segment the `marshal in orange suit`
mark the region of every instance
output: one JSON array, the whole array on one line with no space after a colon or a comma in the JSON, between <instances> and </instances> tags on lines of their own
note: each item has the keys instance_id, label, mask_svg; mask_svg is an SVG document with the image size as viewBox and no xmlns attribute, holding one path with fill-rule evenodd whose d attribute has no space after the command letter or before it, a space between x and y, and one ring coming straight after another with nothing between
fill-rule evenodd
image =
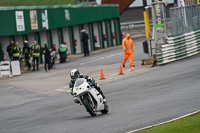
<instances>
[{"instance_id":1,"label":"marshal in orange suit","mask_svg":"<svg viewBox=\"0 0 200 133\"><path fill-rule=\"evenodd\" d=\"M134 66L133 61L133 51L134 53L133 46L133 42L131 38L130 39L130 34L128 34L127 33L126 38L124 38L122 42L122 46L124 50L124 56L122 64L124 68L125 66L126 61L129 57L130 63L130 67L133 67Z\"/></svg>"}]
</instances>

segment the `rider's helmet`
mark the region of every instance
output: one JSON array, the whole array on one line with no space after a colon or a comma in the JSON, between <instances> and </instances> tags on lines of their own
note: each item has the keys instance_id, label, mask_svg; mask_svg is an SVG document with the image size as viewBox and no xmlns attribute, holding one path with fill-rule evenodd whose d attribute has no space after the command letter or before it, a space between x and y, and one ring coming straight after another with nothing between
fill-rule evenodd
<instances>
[{"instance_id":1,"label":"rider's helmet","mask_svg":"<svg viewBox=\"0 0 200 133\"><path fill-rule=\"evenodd\" d=\"M48 47L48 44L46 43L43 44L45 45L43 46Z\"/></svg>"},{"instance_id":2,"label":"rider's helmet","mask_svg":"<svg viewBox=\"0 0 200 133\"><path fill-rule=\"evenodd\" d=\"M78 78L80 77L80 73L78 69L73 69L70 73L71 80L75 80L74 81Z\"/></svg>"},{"instance_id":3,"label":"rider's helmet","mask_svg":"<svg viewBox=\"0 0 200 133\"><path fill-rule=\"evenodd\" d=\"M28 41L26 39L24 42L24 45L28 45Z\"/></svg>"}]
</instances>

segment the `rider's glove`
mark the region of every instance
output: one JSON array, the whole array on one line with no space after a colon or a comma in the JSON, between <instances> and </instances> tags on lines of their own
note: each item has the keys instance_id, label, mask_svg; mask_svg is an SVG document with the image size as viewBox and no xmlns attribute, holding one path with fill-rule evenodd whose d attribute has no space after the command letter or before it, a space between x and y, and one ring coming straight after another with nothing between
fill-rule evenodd
<instances>
[{"instance_id":1,"label":"rider's glove","mask_svg":"<svg viewBox=\"0 0 200 133\"><path fill-rule=\"evenodd\" d=\"M72 96L74 96L73 93L73 89L71 89L70 92Z\"/></svg>"},{"instance_id":2,"label":"rider's glove","mask_svg":"<svg viewBox=\"0 0 200 133\"><path fill-rule=\"evenodd\" d=\"M73 85L70 81L69 86L69 88L73 88Z\"/></svg>"}]
</instances>

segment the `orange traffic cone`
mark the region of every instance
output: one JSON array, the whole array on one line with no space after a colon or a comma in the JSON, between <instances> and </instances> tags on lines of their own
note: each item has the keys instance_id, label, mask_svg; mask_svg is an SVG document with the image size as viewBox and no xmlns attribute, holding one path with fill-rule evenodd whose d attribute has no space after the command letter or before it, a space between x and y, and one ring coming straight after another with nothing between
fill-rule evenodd
<instances>
[{"instance_id":1,"label":"orange traffic cone","mask_svg":"<svg viewBox=\"0 0 200 133\"><path fill-rule=\"evenodd\" d=\"M119 75L123 75L124 74L122 68L121 64L120 63Z\"/></svg>"},{"instance_id":2,"label":"orange traffic cone","mask_svg":"<svg viewBox=\"0 0 200 133\"><path fill-rule=\"evenodd\" d=\"M104 76L102 68L101 70L101 76L100 80L105 79Z\"/></svg>"},{"instance_id":3,"label":"orange traffic cone","mask_svg":"<svg viewBox=\"0 0 200 133\"><path fill-rule=\"evenodd\" d=\"M131 67L131 71L134 71L134 67Z\"/></svg>"}]
</instances>

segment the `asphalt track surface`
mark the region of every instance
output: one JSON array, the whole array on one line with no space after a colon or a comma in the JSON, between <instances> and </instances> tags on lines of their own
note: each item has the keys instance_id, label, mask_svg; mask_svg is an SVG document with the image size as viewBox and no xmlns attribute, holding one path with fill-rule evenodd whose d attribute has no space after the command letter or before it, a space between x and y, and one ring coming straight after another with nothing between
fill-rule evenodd
<instances>
[{"instance_id":1,"label":"asphalt track surface","mask_svg":"<svg viewBox=\"0 0 200 133\"><path fill-rule=\"evenodd\" d=\"M18 88L13 88L9 86L0 85L0 100L2 104L0 106L0 132L3 133L79 133L121 133L130 131L173 119L200 109L200 60L200 56L196 56L191 58L172 63L161 67L155 70L145 73L116 81L110 82L102 85L102 88L107 98L110 109L109 113L105 115L98 114L96 117L91 117L86 111L84 107L74 103L72 98L69 93L64 93L54 96L46 96L34 93ZM7 96L14 97L9 99L13 102L7 101L2 102ZM86 57L82 60L78 59L73 61L81 63L86 60ZM60 69L64 69L64 65L59 65ZM14 100L17 93L18 95L18 100ZM5 102L11 103L8 106ZM89 63L84 65L89 65Z\"/></svg>"}]
</instances>

